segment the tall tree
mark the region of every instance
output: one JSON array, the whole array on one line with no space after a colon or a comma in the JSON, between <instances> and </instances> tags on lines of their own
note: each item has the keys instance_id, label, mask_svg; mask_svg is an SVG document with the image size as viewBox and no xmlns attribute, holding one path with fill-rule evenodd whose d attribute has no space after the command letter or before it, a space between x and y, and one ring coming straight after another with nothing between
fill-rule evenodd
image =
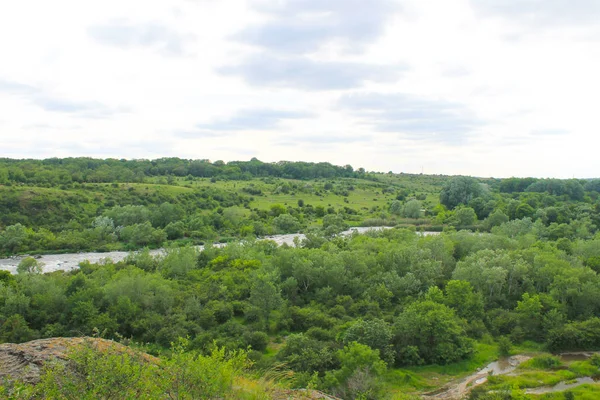
<instances>
[{"instance_id":1,"label":"tall tree","mask_svg":"<svg viewBox=\"0 0 600 400\"><path fill-rule=\"evenodd\" d=\"M466 205L473 199L482 195L483 191L481 185L477 179L471 177L459 176L448 181L443 188L440 195L440 202L448 208L453 209L460 204Z\"/></svg>"}]
</instances>

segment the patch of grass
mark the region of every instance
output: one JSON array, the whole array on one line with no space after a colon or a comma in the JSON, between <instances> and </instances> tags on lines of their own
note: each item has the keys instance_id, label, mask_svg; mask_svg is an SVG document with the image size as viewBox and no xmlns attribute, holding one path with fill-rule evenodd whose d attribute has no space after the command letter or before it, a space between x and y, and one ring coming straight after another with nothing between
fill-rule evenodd
<instances>
[{"instance_id":1,"label":"patch of grass","mask_svg":"<svg viewBox=\"0 0 600 400\"><path fill-rule=\"evenodd\" d=\"M553 386L563 381L574 380L577 376L574 372L566 370L553 371L529 370L521 374L515 376L507 375L490 376L488 379L488 390L498 390L505 387L510 387L515 389L534 388L544 386Z\"/></svg>"},{"instance_id":2,"label":"patch of grass","mask_svg":"<svg viewBox=\"0 0 600 400\"><path fill-rule=\"evenodd\" d=\"M393 388L397 389L411 387L417 390L428 390L442 386L450 381L461 378L470 374L482 367L497 359L497 345L478 342L475 346L475 352L471 358L455 363L446 365L432 365L411 367L400 369L396 369L390 370L386 376L386 382ZM405 378L408 374L409 378Z\"/></svg>"},{"instance_id":3,"label":"patch of grass","mask_svg":"<svg viewBox=\"0 0 600 400\"><path fill-rule=\"evenodd\" d=\"M390 369L384 376L384 380L390 391L396 392L415 391L429 390L437 386L437 384L432 384L425 378L409 371L397 369Z\"/></svg>"},{"instance_id":4,"label":"patch of grass","mask_svg":"<svg viewBox=\"0 0 600 400\"><path fill-rule=\"evenodd\" d=\"M540 353L545 351L544 344L531 341L525 341L518 344L514 344L511 352L512 354L533 353Z\"/></svg>"},{"instance_id":5,"label":"patch of grass","mask_svg":"<svg viewBox=\"0 0 600 400\"><path fill-rule=\"evenodd\" d=\"M600 398L600 384L586 384L569 390L564 392L551 393L540 395L528 395L528 398L532 399L549 400L566 400L570 398L580 400L596 400ZM572 395L568 397L567 393L572 393Z\"/></svg>"},{"instance_id":6,"label":"patch of grass","mask_svg":"<svg viewBox=\"0 0 600 400\"><path fill-rule=\"evenodd\" d=\"M541 369L545 370L557 368L561 366L561 362L559 357L548 354L542 354L531 359L523 363L518 367L521 369Z\"/></svg>"},{"instance_id":7,"label":"patch of grass","mask_svg":"<svg viewBox=\"0 0 600 400\"><path fill-rule=\"evenodd\" d=\"M584 376L594 376L598 375L600 371L598 367L594 365L589 361L573 361L569 366L569 370L581 377Z\"/></svg>"}]
</instances>

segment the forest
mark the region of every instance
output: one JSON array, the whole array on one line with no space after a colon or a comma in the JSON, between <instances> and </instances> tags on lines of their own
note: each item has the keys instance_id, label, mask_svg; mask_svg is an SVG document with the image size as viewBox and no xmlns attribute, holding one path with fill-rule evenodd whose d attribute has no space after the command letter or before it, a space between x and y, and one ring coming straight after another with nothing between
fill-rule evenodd
<instances>
[{"instance_id":1,"label":"forest","mask_svg":"<svg viewBox=\"0 0 600 400\"><path fill-rule=\"evenodd\" d=\"M493 376L466 395L472 399L597 398L600 384L588 383L566 391L538 395L528 390L600 375L600 363L597 357L567 364L549 352L600 351L600 180L515 178L505 179L378 173L321 163L216 162L173 159L145 161L78 159L0 160L0 252L6 256L54 252L132 250L122 262L82 263L77 271L45 273L36 258L23 256L16 275L0 272L0 341L10 344L51 337L94 336L119 341L165 360L166 368L181 368L182 357L214 365L214 369L289 388L312 388L345 399L417 399L468 375L501 356L528 354L533 358L517 367L518 374ZM86 390L72 382L56 384L61 371L50 369L37 390L53 390L58 399ZM173 398L158 379L151 388L146 375L138 380L140 398ZM39 392L22 382L4 384L6 398L39 398ZM293 246L278 246L265 236L302 231L306 235ZM214 392L178 398L246 398L232 392L234 385L225 384ZM339 233L351 226L388 226L394 228L341 237ZM151 255L148 248L165 247L164 254ZM114 398L95 391L89 398ZM218 242L231 242L225 247L212 246ZM202 252L194 245L205 244Z\"/></svg>"}]
</instances>

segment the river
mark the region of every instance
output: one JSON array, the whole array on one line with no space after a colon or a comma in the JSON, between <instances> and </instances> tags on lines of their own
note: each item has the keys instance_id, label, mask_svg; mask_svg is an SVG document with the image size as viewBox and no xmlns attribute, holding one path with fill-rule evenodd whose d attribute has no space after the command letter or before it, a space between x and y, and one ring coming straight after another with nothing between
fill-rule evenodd
<instances>
[{"instance_id":1,"label":"river","mask_svg":"<svg viewBox=\"0 0 600 400\"><path fill-rule=\"evenodd\" d=\"M43 265L42 269L44 273L60 270L68 271L79 268L81 262L88 261L91 263L97 263L107 259L117 262L121 261L130 254L130 252L120 251L113 251L104 253L92 252L73 253L41 255L36 257ZM268 236L262 239L275 241L279 245L286 244L293 245L295 239L301 240L305 238L305 234L298 233L294 234L287 234ZM10 258L0 259L0 270L7 270L14 274L19 263L25 256L16 256ZM355 227L341 233L341 235L347 236L355 232L362 234L370 230L377 230L388 229L391 227L383 227ZM154 255L159 255L164 253L164 249L156 249L149 252ZM432 235L439 234L439 232L416 232L425 235ZM226 244L216 244L213 246L223 246ZM201 251L204 246L197 246Z\"/></svg>"}]
</instances>

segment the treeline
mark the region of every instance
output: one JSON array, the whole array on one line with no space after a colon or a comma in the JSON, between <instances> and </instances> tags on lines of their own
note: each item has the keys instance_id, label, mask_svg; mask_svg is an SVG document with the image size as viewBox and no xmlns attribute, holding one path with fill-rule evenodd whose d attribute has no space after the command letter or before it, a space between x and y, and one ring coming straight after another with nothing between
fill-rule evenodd
<instances>
[{"instance_id":1,"label":"treeline","mask_svg":"<svg viewBox=\"0 0 600 400\"><path fill-rule=\"evenodd\" d=\"M585 191L600 192L600 179L583 180L573 179L564 180L558 179L515 178L501 179L495 186L503 193L539 192L557 196L565 196L573 200L583 200Z\"/></svg>"},{"instance_id":2,"label":"treeline","mask_svg":"<svg viewBox=\"0 0 600 400\"><path fill-rule=\"evenodd\" d=\"M158 177L186 177L211 178L237 180L248 180L254 177L277 177L291 179L302 179L353 177L365 176L365 170L360 168L356 171L349 165L341 167L324 162L318 163L281 161L274 163L264 163L254 158L249 161L234 161L227 163L222 161L196 160L173 158L165 158L153 160L129 160L81 158L55 158L40 160L29 159L19 160L5 158L0 160L0 185L13 184L44 185L52 186L79 183L144 182L145 178Z\"/></svg>"},{"instance_id":3,"label":"treeline","mask_svg":"<svg viewBox=\"0 0 600 400\"><path fill-rule=\"evenodd\" d=\"M490 343L501 338L517 344L530 339L544 344L551 350L584 350L596 348L600 342L600 276L600 238L552 240L540 233L535 225L525 219L502 223L490 233L475 234L465 231L422 237L409 230L397 229L344 238L312 233L297 247L277 247L272 241L246 242L219 249L210 247L201 253L190 247L170 249L162 256L152 257L146 250L132 255L122 263L82 264L80 270L41 275L34 259L26 259L16 276L0 275L0 340L11 342L43 337L100 334L109 338L126 337L152 345L155 351L168 347L180 337L190 337L190 349L208 353L215 343L230 350L252 348L249 357L263 370L282 363L294 371L295 385L317 387L345 398L385 398L382 391L387 369L408 365L447 364L472 357L479 342Z\"/></svg>"}]
</instances>

